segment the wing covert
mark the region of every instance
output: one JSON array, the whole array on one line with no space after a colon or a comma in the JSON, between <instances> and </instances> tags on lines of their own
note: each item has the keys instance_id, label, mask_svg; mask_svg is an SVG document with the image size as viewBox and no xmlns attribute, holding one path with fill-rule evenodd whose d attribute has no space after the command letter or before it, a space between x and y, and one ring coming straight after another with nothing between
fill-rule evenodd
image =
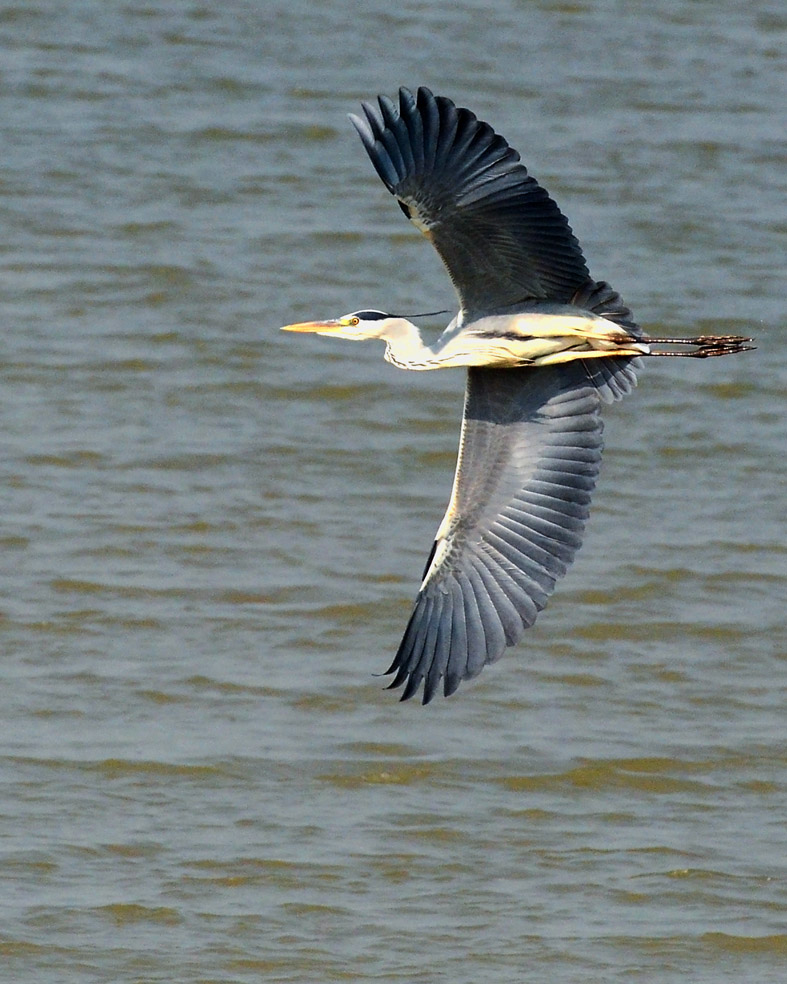
<instances>
[{"instance_id":1,"label":"wing covert","mask_svg":"<svg viewBox=\"0 0 787 984\"><path fill-rule=\"evenodd\" d=\"M469 369L461 442L453 493L404 637L388 673L395 673L391 688L405 684L402 700L413 696L423 683L423 704L430 701L441 685L446 696L513 645L533 622L579 549L601 460L602 438L599 394L579 364L534 369Z\"/></svg>"},{"instance_id":2,"label":"wing covert","mask_svg":"<svg viewBox=\"0 0 787 984\"><path fill-rule=\"evenodd\" d=\"M567 303L589 277L582 251L566 219L544 189L529 174L516 151L486 123L469 111L421 86L415 96L405 88L400 89L398 106L385 96L378 97L378 105L363 103L364 118L350 115L380 179L397 198L404 212L431 240L447 268L468 318L526 301L547 300Z\"/></svg>"}]
</instances>

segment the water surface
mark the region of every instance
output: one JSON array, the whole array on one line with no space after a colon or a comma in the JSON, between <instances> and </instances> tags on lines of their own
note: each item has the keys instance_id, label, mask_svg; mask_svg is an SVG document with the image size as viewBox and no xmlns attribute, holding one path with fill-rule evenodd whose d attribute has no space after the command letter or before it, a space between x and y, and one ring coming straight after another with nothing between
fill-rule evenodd
<instances>
[{"instance_id":1,"label":"water surface","mask_svg":"<svg viewBox=\"0 0 787 984\"><path fill-rule=\"evenodd\" d=\"M32 0L0 10L0 202L3 212L2 504L0 594L3 890L0 894L0 979L45 982L119 981L642 982L783 981L787 955L785 673L785 429L785 17L781 4L474 2L435 4L150 1L142 5ZM524 643L449 701L400 705L373 675L391 660L451 485L462 396L462 373L404 374L383 363L380 347L277 334L279 324L368 306L409 312L454 305L448 277L379 183L345 117L362 99L423 83L471 107L506 135L568 214L596 277L611 280L651 331L756 333L759 350L741 358L649 366L635 395L606 413L607 452L584 549Z\"/></svg>"}]
</instances>

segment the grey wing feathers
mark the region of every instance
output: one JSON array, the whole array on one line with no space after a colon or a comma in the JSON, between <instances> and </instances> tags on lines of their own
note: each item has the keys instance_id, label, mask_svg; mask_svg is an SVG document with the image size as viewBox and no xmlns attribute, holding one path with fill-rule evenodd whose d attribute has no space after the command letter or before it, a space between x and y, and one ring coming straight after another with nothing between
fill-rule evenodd
<instances>
[{"instance_id":1,"label":"grey wing feathers","mask_svg":"<svg viewBox=\"0 0 787 984\"><path fill-rule=\"evenodd\" d=\"M445 263L466 314L469 318L532 299L567 302L589 277L582 253L565 217L520 161L519 154L487 124L444 97L435 97L427 88L419 88L416 96L402 87L398 104L381 95L377 105L363 103L364 118L350 115L377 172L406 213L430 239Z\"/></svg>"},{"instance_id":2,"label":"grey wing feathers","mask_svg":"<svg viewBox=\"0 0 787 984\"><path fill-rule=\"evenodd\" d=\"M441 684L446 696L513 645L533 622L580 546L592 492L600 466L602 443L599 393L579 364L537 369L469 369L460 454L451 502L402 642L388 672L395 675L390 687L404 686L402 700L413 696L423 684L423 703L429 703Z\"/></svg>"}]
</instances>

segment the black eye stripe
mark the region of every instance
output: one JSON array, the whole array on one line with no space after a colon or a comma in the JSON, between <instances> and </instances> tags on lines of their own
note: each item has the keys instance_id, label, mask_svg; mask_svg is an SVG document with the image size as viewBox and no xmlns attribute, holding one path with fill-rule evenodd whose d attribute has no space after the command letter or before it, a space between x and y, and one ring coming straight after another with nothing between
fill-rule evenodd
<instances>
[{"instance_id":1,"label":"black eye stripe","mask_svg":"<svg viewBox=\"0 0 787 984\"><path fill-rule=\"evenodd\" d=\"M360 311L354 312L347 316L349 318L357 318L362 321L386 320L390 316L384 312L372 310L364 310Z\"/></svg>"}]
</instances>

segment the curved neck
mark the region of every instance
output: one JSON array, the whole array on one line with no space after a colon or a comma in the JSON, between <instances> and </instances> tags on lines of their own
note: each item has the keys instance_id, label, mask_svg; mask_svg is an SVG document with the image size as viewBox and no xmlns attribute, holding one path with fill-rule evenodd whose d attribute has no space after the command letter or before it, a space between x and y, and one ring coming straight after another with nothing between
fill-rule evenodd
<instances>
[{"instance_id":1,"label":"curved neck","mask_svg":"<svg viewBox=\"0 0 787 984\"><path fill-rule=\"evenodd\" d=\"M403 369L420 370L435 368L434 358L435 354L434 349L424 343L419 328L411 322L403 318L392 318L387 322L384 330L380 336L386 342L385 359L392 364Z\"/></svg>"}]
</instances>

